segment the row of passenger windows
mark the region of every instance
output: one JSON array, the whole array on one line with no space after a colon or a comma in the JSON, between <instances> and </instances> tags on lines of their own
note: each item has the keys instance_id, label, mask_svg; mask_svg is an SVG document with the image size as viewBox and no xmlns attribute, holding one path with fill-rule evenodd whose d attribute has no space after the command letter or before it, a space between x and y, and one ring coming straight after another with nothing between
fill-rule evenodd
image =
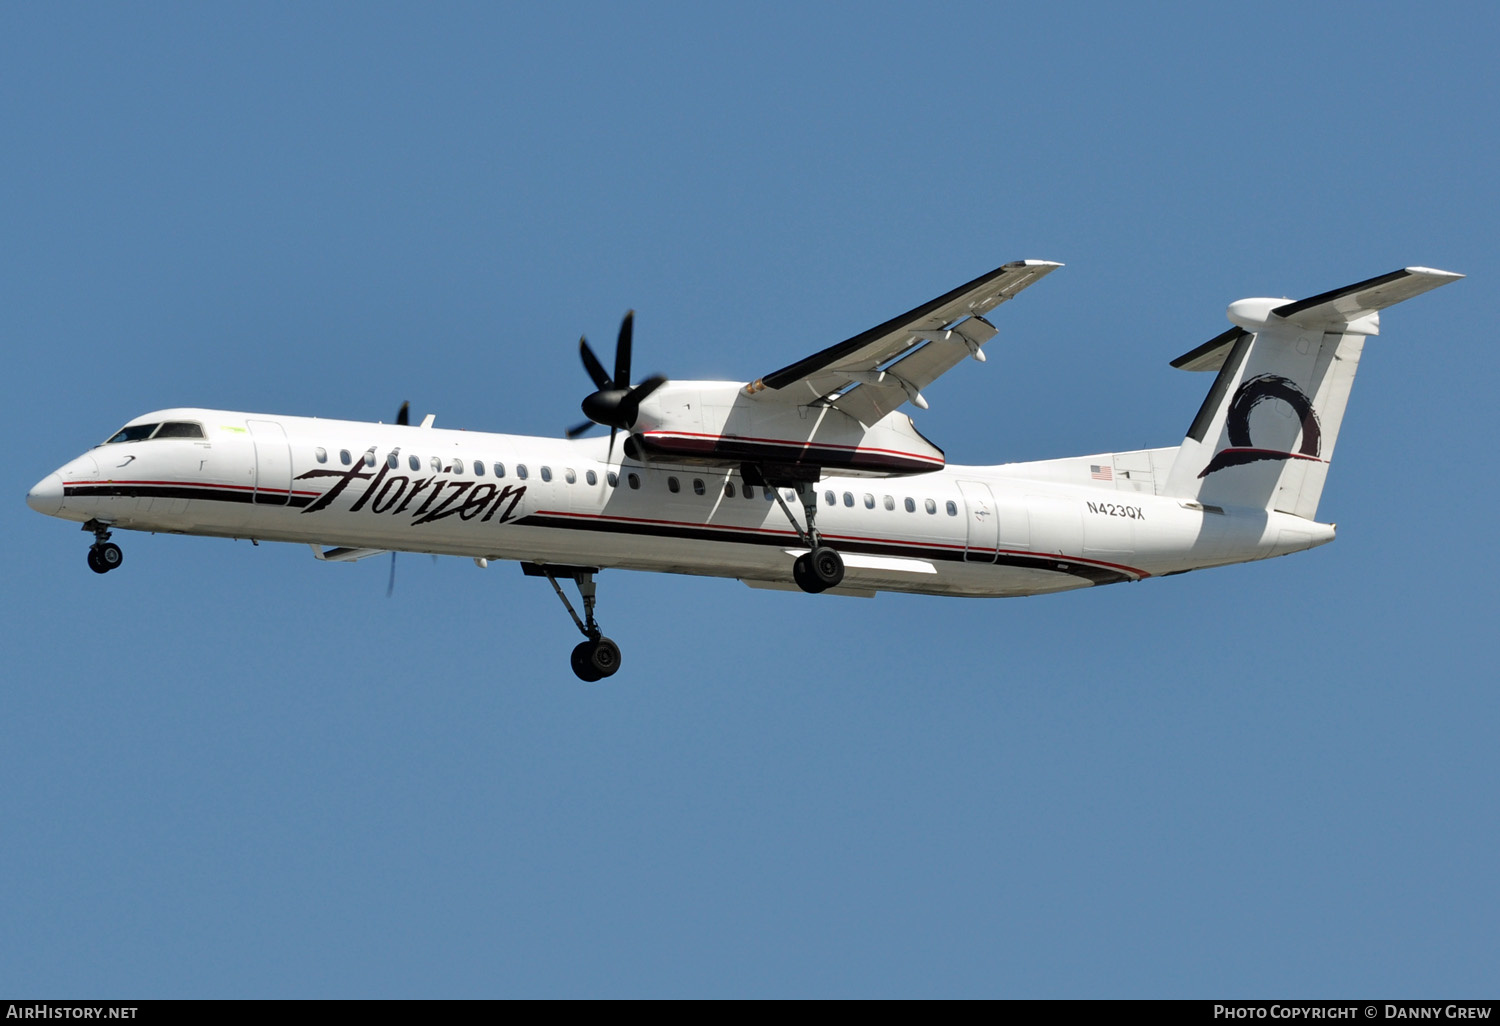
<instances>
[{"instance_id":1,"label":"row of passenger windows","mask_svg":"<svg viewBox=\"0 0 1500 1026\"><path fill-rule=\"evenodd\" d=\"M404 462L410 470L419 472L428 469L436 473L471 474L480 478L491 476L504 479L508 476L507 465L499 461L488 462L479 460L468 462L461 458L454 458L446 464L439 456L428 457L425 462L420 455L408 454ZM390 469L399 469L403 463L399 451L392 451L384 460ZM527 480L531 473L525 464L516 464L513 469L515 478ZM366 466L375 467L379 461L373 449L359 457ZM347 448L339 451L339 462L345 466L351 466L355 458ZM563 468L563 480L570 484L576 483L579 477L573 468ZM552 482L554 475L552 468L544 465L539 470L539 476L543 482ZM313 453L318 463L328 463L329 455L325 448L317 447ZM588 485L597 485L599 478L595 470L585 470L584 479ZM612 471L605 474L610 487L618 486L618 475ZM633 473L630 478L636 479L631 487L638 487L638 480Z\"/></svg>"},{"instance_id":2,"label":"row of passenger windows","mask_svg":"<svg viewBox=\"0 0 1500 1026\"><path fill-rule=\"evenodd\" d=\"M505 463L474 460L467 465L474 476L482 478L491 474L496 478L506 478L507 470ZM433 472L466 473L465 460L456 458L446 465L440 457L431 456L424 465ZM739 495L746 499L756 499L756 486L744 483L737 488L732 479L724 482L724 495L731 499ZM693 495L702 496L708 492L704 479L696 477L690 481ZM424 470L423 458L409 453L405 462L411 471ZM674 474L666 477L668 492L679 494L683 485ZM385 457L389 469L400 469L401 459L399 452L393 451ZM537 474L544 483L555 479L551 466L542 465ZM630 489L639 490L642 482L638 474L627 472L626 481ZM563 468L562 479L569 484L577 483L578 476L574 468ZM515 464L514 476L522 481L530 478L526 464ZM874 510L877 504L876 495L864 492L862 499L863 507ZM926 497L922 505L927 514L934 515L938 512L938 502ZM854 492L844 491L841 504L850 508L856 507L856 498ZM835 506L841 501L833 490L826 490L823 497L826 505ZM896 510L896 499L887 493L880 501L886 511ZM598 485L598 475L592 469L584 471L584 480L590 486ZM917 512L917 501L908 495L902 501L907 513ZM339 451L339 461L346 466L351 465L354 458L349 449ZM374 467L378 461L372 449L362 455L365 466ZM328 452L319 446L313 453L320 464L328 462ZM605 478L609 487L618 487L619 479L615 471L608 471ZM946 500L945 511L948 516L958 516L956 501ZM774 501L772 488L761 486L760 492L765 501ZM790 501L796 498L795 492L787 490L784 498Z\"/></svg>"}]
</instances>

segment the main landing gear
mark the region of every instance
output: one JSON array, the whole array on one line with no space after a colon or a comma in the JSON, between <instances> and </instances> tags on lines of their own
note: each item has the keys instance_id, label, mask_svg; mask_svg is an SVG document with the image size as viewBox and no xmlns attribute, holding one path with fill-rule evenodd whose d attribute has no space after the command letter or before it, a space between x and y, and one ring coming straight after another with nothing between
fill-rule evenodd
<instances>
[{"instance_id":1,"label":"main landing gear","mask_svg":"<svg viewBox=\"0 0 1500 1026\"><path fill-rule=\"evenodd\" d=\"M596 592L594 577L599 568L548 564L522 563L522 571L528 575L546 577L586 640L578 644L571 653L571 665L574 673L583 681L592 683L613 675L620 668L621 654L617 644L602 634L594 615ZM584 619L580 618L557 581L558 576L571 577L577 585L584 605Z\"/></svg>"},{"instance_id":2,"label":"main landing gear","mask_svg":"<svg viewBox=\"0 0 1500 1026\"><path fill-rule=\"evenodd\" d=\"M843 580L845 569L842 557L836 550L824 544L816 528L817 496L816 482L799 481L794 484L794 488L803 505L806 523L805 529L798 522L777 488L772 488L771 493L809 551L797 557L793 564L793 579L804 592L815 594L836 586Z\"/></svg>"},{"instance_id":3,"label":"main landing gear","mask_svg":"<svg viewBox=\"0 0 1500 1026\"><path fill-rule=\"evenodd\" d=\"M83 530L93 533L97 541L88 549L87 562L90 569L99 574L104 574L119 567L123 561L123 553L119 546L109 541L111 534L107 525L97 520L91 520L83 525Z\"/></svg>"}]
</instances>

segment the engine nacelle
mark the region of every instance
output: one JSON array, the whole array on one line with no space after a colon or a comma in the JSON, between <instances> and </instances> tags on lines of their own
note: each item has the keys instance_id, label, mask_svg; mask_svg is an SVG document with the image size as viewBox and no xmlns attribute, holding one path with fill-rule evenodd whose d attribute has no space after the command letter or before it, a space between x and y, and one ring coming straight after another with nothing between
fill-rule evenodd
<instances>
[{"instance_id":1,"label":"engine nacelle","mask_svg":"<svg viewBox=\"0 0 1500 1026\"><path fill-rule=\"evenodd\" d=\"M658 389L642 403L633 431L648 456L683 461L736 465L746 463L783 468L795 474L821 468L856 475L883 476L916 474L940 469L946 464L943 452L920 434L906 414L894 411L867 428L850 416L829 405L797 405L769 398L745 396L743 383L675 381Z\"/></svg>"}]
</instances>

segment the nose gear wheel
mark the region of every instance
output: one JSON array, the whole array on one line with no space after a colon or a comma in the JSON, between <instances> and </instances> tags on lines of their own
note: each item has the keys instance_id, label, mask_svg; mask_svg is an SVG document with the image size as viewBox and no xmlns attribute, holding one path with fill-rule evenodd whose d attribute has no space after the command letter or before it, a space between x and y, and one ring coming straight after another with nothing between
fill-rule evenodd
<instances>
[{"instance_id":1,"label":"nose gear wheel","mask_svg":"<svg viewBox=\"0 0 1500 1026\"><path fill-rule=\"evenodd\" d=\"M530 563L522 563L522 569L527 575L546 577L576 625L586 639L573 648L570 659L572 670L581 680L592 683L613 675L620 668L621 654L617 644L603 635L595 618L596 587L594 577L599 568ZM584 605L584 617L580 618L558 582L559 576L570 577L575 581Z\"/></svg>"},{"instance_id":2,"label":"nose gear wheel","mask_svg":"<svg viewBox=\"0 0 1500 1026\"><path fill-rule=\"evenodd\" d=\"M119 567L123 561L123 552L119 546L109 541L111 534L107 524L97 520L91 520L83 525L83 530L94 534L96 541L88 550L87 563L90 569L99 574L104 574Z\"/></svg>"}]
</instances>

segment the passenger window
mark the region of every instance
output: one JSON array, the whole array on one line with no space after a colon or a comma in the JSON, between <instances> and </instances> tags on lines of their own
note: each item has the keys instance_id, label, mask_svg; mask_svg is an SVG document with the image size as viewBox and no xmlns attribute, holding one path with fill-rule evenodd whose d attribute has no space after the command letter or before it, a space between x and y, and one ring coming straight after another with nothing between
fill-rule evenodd
<instances>
[{"instance_id":1,"label":"passenger window","mask_svg":"<svg viewBox=\"0 0 1500 1026\"><path fill-rule=\"evenodd\" d=\"M946 512L951 517L956 517L958 514L957 506L955 502L949 499L946 504Z\"/></svg>"},{"instance_id":2,"label":"passenger window","mask_svg":"<svg viewBox=\"0 0 1500 1026\"><path fill-rule=\"evenodd\" d=\"M678 493L680 490L680 485L678 479L674 476L669 476L667 482L668 490L672 493Z\"/></svg>"},{"instance_id":3,"label":"passenger window","mask_svg":"<svg viewBox=\"0 0 1500 1026\"><path fill-rule=\"evenodd\" d=\"M864 493L863 500L864 504L867 509L875 509L875 497L869 493Z\"/></svg>"},{"instance_id":4,"label":"passenger window","mask_svg":"<svg viewBox=\"0 0 1500 1026\"><path fill-rule=\"evenodd\" d=\"M639 477L636 473L632 472L627 475L628 484L631 489L640 489L640 481Z\"/></svg>"},{"instance_id":5,"label":"passenger window","mask_svg":"<svg viewBox=\"0 0 1500 1026\"><path fill-rule=\"evenodd\" d=\"M552 471L550 466L543 465L540 470L540 475L543 482L550 482L552 479Z\"/></svg>"},{"instance_id":6,"label":"passenger window","mask_svg":"<svg viewBox=\"0 0 1500 1026\"><path fill-rule=\"evenodd\" d=\"M528 478L528 470L525 464L518 464L516 467L516 476L520 479L524 480Z\"/></svg>"},{"instance_id":7,"label":"passenger window","mask_svg":"<svg viewBox=\"0 0 1500 1026\"><path fill-rule=\"evenodd\" d=\"M322 447L316 447L314 453L316 461L321 464L326 463L328 458L327 450Z\"/></svg>"},{"instance_id":8,"label":"passenger window","mask_svg":"<svg viewBox=\"0 0 1500 1026\"><path fill-rule=\"evenodd\" d=\"M907 512L914 513L916 509L915 501L910 497L906 497L904 500L904 507Z\"/></svg>"},{"instance_id":9,"label":"passenger window","mask_svg":"<svg viewBox=\"0 0 1500 1026\"><path fill-rule=\"evenodd\" d=\"M693 481L693 490L695 495L701 496L705 494L706 488L702 478L695 478Z\"/></svg>"},{"instance_id":10,"label":"passenger window","mask_svg":"<svg viewBox=\"0 0 1500 1026\"><path fill-rule=\"evenodd\" d=\"M464 474L464 463L462 459L455 459L452 468L453 472L459 474Z\"/></svg>"},{"instance_id":11,"label":"passenger window","mask_svg":"<svg viewBox=\"0 0 1500 1026\"><path fill-rule=\"evenodd\" d=\"M586 471L585 477L586 483L590 486L596 485L598 480L596 472L591 469Z\"/></svg>"},{"instance_id":12,"label":"passenger window","mask_svg":"<svg viewBox=\"0 0 1500 1026\"><path fill-rule=\"evenodd\" d=\"M473 466L474 473L477 477L481 477L485 476L485 464L480 460L475 460Z\"/></svg>"},{"instance_id":13,"label":"passenger window","mask_svg":"<svg viewBox=\"0 0 1500 1026\"><path fill-rule=\"evenodd\" d=\"M399 457L398 453L393 451L387 456L387 466L391 469L396 469L399 464Z\"/></svg>"},{"instance_id":14,"label":"passenger window","mask_svg":"<svg viewBox=\"0 0 1500 1026\"><path fill-rule=\"evenodd\" d=\"M925 508L927 513L931 515L936 515L936 503L934 499L929 498L925 500Z\"/></svg>"},{"instance_id":15,"label":"passenger window","mask_svg":"<svg viewBox=\"0 0 1500 1026\"><path fill-rule=\"evenodd\" d=\"M895 508L894 498L888 494L883 497L883 502L884 508L888 511L893 511Z\"/></svg>"},{"instance_id":16,"label":"passenger window","mask_svg":"<svg viewBox=\"0 0 1500 1026\"><path fill-rule=\"evenodd\" d=\"M367 467L374 467L376 464L376 458L373 451L367 451L363 457L364 462Z\"/></svg>"},{"instance_id":17,"label":"passenger window","mask_svg":"<svg viewBox=\"0 0 1500 1026\"><path fill-rule=\"evenodd\" d=\"M351 464L352 460L350 451L346 449L342 449L340 452L340 460L341 464L347 466Z\"/></svg>"},{"instance_id":18,"label":"passenger window","mask_svg":"<svg viewBox=\"0 0 1500 1026\"><path fill-rule=\"evenodd\" d=\"M825 504L829 506L835 506L837 502L836 496L832 490L826 490L824 496Z\"/></svg>"},{"instance_id":19,"label":"passenger window","mask_svg":"<svg viewBox=\"0 0 1500 1026\"><path fill-rule=\"evenodd\" d=\"M726 480L724 493L726 497L732 498L735 497L736 491L733 482Z\"/></svg>"},{"instance_id":20,"label":"passenger window","mask_svg":"<svg viewBox=\"0 0 1500 1026\"><path fill-rule=\"evenodd\" d=\"M504 478L506 475L506 469L503 463L498 461L493 464L494 472L494 476L497 478Z\"/></svg>"},{"instance_id":21,"label":"passenger window","mask_svg":"<svg viewBox=\"0 0 1500 1026\"><path fill-rule=\"evenodd\" d=\"M619 482L617 473L613 471L608 471L606 475L607 484L611 487L617 487Z\"/></svg>"},{"instance_id":22,"label":"passenger window","mask_svg":"<svg viewBox=\"0 0 1500 1026\"><path fill-rule=\"evenodd\" d=\"M434 472L441 473L443 469L441 459L434 455L430 460L430 464L431 468Z\"/></svg>"},{"instance_id":23,"label":"passenger window","mask_svg":"<svg viewBox=\"0 0 1500 1026\"><path fill-rule=\"evenodd\" d=\"M155 433L154 438L202 438L206 437L200 424L184 422L168 422L161 425L160 429Z\"/></svg>"},{"instance_id":24,"label":"passenger window","mask_svg":"<svg viewBox=\"0 0 1500 1026\"><path fill-rule=\"evenodd\" d=\"M843 502L846 507L852 508L855 503L853 493L846 491L843 495Z\"/></svg>"},{"instance_id":25,"label":"passenger window","mask_svg":"<svg viewBox=\"0 0 1500 1026\"><path fill-rule=\"evenodd\" d=\"M743 493L745 498L749 499L753 499L755 495L754 485L746 484L743 487Z\"/></svg>"},{"instance_id":26,"label":"passenger window","mask_svg":"<svg viewBox=\"0 0 1500 1026\"><path fill-rule=\"evenodd\" d=\"M566 483L571 484L576 483L577 477L576 472L571 468L565 468L564 477Z\"/></svg>"},{"instance_id":27,"label":"passenger window","mask_svg":"<svg viewBox=\"0 0 1500 1026\"><path fill-rule=\"evenodd\" d=\"M421 458L415 454L409 455L408 464L410 469L414 471L420 471L421 467Z\"/></svg>"}]
</instances>

